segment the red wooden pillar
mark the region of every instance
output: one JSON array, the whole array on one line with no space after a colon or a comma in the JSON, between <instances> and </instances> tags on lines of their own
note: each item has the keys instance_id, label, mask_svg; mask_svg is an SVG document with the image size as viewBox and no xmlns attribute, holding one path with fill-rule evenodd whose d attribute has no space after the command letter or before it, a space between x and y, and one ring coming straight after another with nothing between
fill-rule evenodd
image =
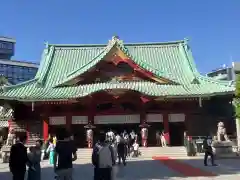
<instances>
[{"instance_id":1,"label":"red wooden pillar","mask_svg":"<svg viewBox=\"0 0 240 180\"><path fill-rule=\"evenodd\" d=\"M90 102L88 110L88 125L84 127L86 127L86 136L87 144L88 148L92 148L93 147L94 139L94 131L93 127L91 130L92 130L92 138L88 138L87 135L87 131L91 129L88 129L92 127L91 126L94 127L93 124L94 126L94 117L96 113L95 104L93 99L90 100L93 102Z\"/></svg>"},{"instance_id":2,"label":"red wooden pillar","mask_svg":"<svg viewBox=\"0 0 240 180\"><path fill-rule=\"evenodd\" d=\"M12 132L13 127L12 126L12 119L9 119L8 122L8 134L11 130Z\"/></svg>"},{"instance_id":3,"label":"red wooden pillar","mask_svg":"<svg viewBox=\"0 0 240 180\"><path fill-rule=\"evenodd\" d=\"M189 119L190 113L185 111L184 115L185 113L185 119L184 123L185 127L184 128L184 132L188 132L189 134L189 126L188 122L189 124ZM190 133L190 135L191 135L191 134Z\"/></svg>"},{"instance_id":4,"label":"red wooden pillar","mask_svg":"<svg viewBox=\"0 0 240 180\"><path fill-rule=\"evenodd\" d=\"M72 115L69 111L66 116L66 128L69 133L71 133L72 119Z\"/></svg>"},{"instance_id":5,"label":"red wooden pillar","mask_svg":"<svg viewBox=\"0 0 240 180\"><path fill-rule=\"evenodd\" d=\"M49 118L48 117L44 117L43 120L43 137L44 141L48 139L49 133Z\"/></svg>"},{"instance_id":6,"label":"red wooden pillar","mask_svg":"<svg viewBox=\"0 0 240 180\"><path fill-rule=\"evenodd\" d=\"M145 106L145 105L143 102L142 105L140 109L140 122L142 126L141 131L140 129L141 133L142 146L144 147L147 147L148 145L148 136L144 136L142 133L143 133L142 129L143 130L142 128L147 128L146 124L147 125L146 113Z\"/></svg>"},{"instance_id":7,"label":"red wooden pillar","mask_svg":"<svg viewBox=\"0 0 240 180\"><path fill-rule=\"evenodd\" d=\"M93 107L90 107L90 108L88 112L88 123L89 125L92 124L90 125L94 124L94 120L95 112Z\"/></svg>"},{"instance_id":8,"label":"red wooden pillar","mask_svg":"<svg viewBox=\"0 0 240 180\"><path fill-rule=\"evenodd\" d=\"M168 134L168 143L170 146L170 137L169 126L168 113L164 112L163 114L163 118L164 132Z\"/></svg>"},{"instance_id":9,"label":"red wooden pillar","mask_svg":"<svg viewBox=\"0 0 240 180\"><path fill-rule=\"evenodd\" d=\"M147 123L146 116L146 111L145 113L144 108L140 113L140 123L142 124L146 124Z\"/></svg>"},{"instance_id":10,"label":"red wooden pillar","mask_svg":"<svg viewBox=\"0 0 240 180\"><path fill-rule=\"evenodd\" d=\"M26 144L28 144L30 137L29 127L29 123L27 121L25 125L26 129L26 136L27 140L26 138Z\"/></svg>"},{"instance_id":11,"label":"red wooden pillar","mask_svg":"<svg viewBox=\"0 0 240 180\"><path fill-rule=\"evenodd\" d=\"M93 125L94 123L94 117L96 113L96 104L95 106L96 102L95 103L94 99L91 98L90 101L91 101L88 105L88 125Z\"/></svg>"}]
</instances>

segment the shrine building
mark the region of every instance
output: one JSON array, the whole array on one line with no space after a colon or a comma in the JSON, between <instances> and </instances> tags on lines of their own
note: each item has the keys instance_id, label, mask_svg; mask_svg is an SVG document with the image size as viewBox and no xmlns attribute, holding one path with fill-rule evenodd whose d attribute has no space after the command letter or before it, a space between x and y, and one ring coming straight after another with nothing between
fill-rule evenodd
<instances>
[{"instance_id":1,"label":"shrine building","mask_svg":"<svg viewBox=\"0 0 240 180\"><path fill-rule=\"evenodd\" d=\"M95 44L79 45L45 44L39 69L34 79L16 85L4 86L0 94L1 103L9 106L14 110L13 118L8 120L9 126L17 132L23 131L27 133L29 143L38 137L46 139L50 133L56 133L59 127L65 127L74 135L79 147L86 147L86 127L92 126L94 135L101 131L106 131L110 129L120 132L124 130L140 132L140 125L148 124L148 142L149 146L155 145L156 131L164 131L170 133L170 142L172 146L182 145L184 131L193 136L208 135L216 132L217 121L223 121L228 130L234 131L234 120L231 102L235 88L231 82L217 80L201 75L196 68L190 47L186 39L181 41L157 43L125 43L115 36L106 44L102 45Z\"/></svg>"}]
</instances>

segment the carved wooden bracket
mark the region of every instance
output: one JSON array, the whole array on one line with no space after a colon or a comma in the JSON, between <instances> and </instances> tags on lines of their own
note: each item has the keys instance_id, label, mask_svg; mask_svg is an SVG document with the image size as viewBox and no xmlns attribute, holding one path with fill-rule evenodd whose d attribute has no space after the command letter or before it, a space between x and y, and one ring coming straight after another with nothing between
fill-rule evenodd
<instances>
[{"instance_id":1,"label":"carved wooden bracket","mask_svg":"<svg viewBox=\"0 0 240 180\"><path fill-rule=\"evenodd\" d=\"M141 96L140 98L143 103L146 103L150 101L148 98Z\"/></svg>"}]
</instances>

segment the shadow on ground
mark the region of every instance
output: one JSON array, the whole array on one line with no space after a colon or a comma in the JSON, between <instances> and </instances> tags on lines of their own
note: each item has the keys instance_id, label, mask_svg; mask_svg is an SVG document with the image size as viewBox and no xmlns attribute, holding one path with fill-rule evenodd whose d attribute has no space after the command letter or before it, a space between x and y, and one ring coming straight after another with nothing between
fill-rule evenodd
<instances>
[{"instance_id":1,"label":"shadow on ground","mask_svg":"<svg viewBox=\"0 0 240 180\"><path fill-rule=\"evenodd\" d=\"M218 166L211 166L211 164L209 161L208 164L210 166L204 166L203 161L203 159L181 159L180 162L185 163L192 166L193 167L198 168L207 172L210 172L216 175L216 176L225 175L233 175L240 174L240 163L239 159L220 159L215 161Z\"/></svg>"},{"instance_id":2,"label":"shadow on ground","mask_svg":"<svg viewBox=\"0 0 240 180\"><path fill-rule=\"evenodd\" d=\"M185 178L187 176L168 167L158 160L137 160L135 161L131 161L127 163L127 166L117 166L117 172L118 170L117 176L119 179L126 180L135 180L168 179L175 177ZM234 163L230 163L230 159L228 162L224 160L218 167L210 167L212 166L207 167L203 166L202 160L196 159L184 159L178 161L188 164L196 168L199 168L205 171L209 172L213 172L216 176L225 175L232 175L236 174L240 172L240 163L235 160L231 160L232 162L235 161ZM74 179L93 180L93 166L90 164L74 164ZM45 164L42 168L42 180L50 180L54 179L54 175L53 168ZM0 180L11 180L11 175L6 164L6 167L0 169ZM81 162L81 159L77 160ZM235 162L236 164L233 166ZM201 176L203 175L198 175Z\"/></svg>"}]
</instances>

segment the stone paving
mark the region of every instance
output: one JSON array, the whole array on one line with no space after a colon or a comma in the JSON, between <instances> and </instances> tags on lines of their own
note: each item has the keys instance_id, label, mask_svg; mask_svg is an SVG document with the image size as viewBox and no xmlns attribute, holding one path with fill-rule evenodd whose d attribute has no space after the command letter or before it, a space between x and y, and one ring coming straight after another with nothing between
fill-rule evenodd
<instances>
[{"instance_id":1,"label":"stone paving","mask_svg":"<svg viewBox=\"0 0 240 180\"><path fill-rule=\"evenodd\" d=\"M204 167L202 164L202 160L198 159L181 159L182 162L187 163L198 168L213 172L220 176L214 177L185 177L177 172L170 169L165 166L159 161L154 161L150 159L143 159L139 158L141 159L137 159L129 161L126 167L118 166L118 176L117 180L152 180L169 179L173 179L178 180L176 179L202 180L209 179L224 180L226 179L231 180L240 179L240 161L236 160L229 159L221 160L217 161L219 165L218 167ZM80 159L75 162L74 167L74 180L92 180L93 172L93 168L91 164L84 159L84 162ZM54 179L53 168L49 165L47 161L43 161L42 164L42 180L50 180ZM9 173L8 164L0 164L0 180L11 180L11 174Z\"/></svg>"}]
</instances>

